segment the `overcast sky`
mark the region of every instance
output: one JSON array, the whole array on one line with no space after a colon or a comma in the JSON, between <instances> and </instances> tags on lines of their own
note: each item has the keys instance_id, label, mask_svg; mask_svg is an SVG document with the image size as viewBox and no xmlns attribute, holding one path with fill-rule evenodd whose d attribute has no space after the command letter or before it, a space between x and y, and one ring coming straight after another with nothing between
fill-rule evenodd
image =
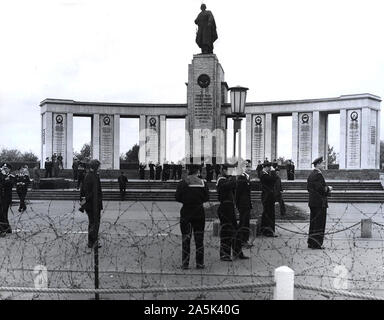
<instances>
[{"instance_id":1,"label":"overcast sky","mask_svg":"<svg viewBox=\"0 0 384 320\"><path fill-rule=\"evenodd\" d=\"M57 98L88 101L168 103L186 103L186 82L188 78L188 64L200 50L195 43L195 19L200 10L201 0L142 0L138 1L116 0L11 0L0 0L0 147L18 148L24 151L31 150L40 156L40 102L46 98ZM322 0L276 0L270 1L248 0L206 0L207 7L214 13L218 35L214 51L224 69L226 80L230 86L241 85L249 87L247 102L331 97L356 93L370 93L384 97L384 2L380 0ZM75 141L83 141L89 133L75 132ZM288 126L280 128L281 132L291 130ZM336 120L333 129L339 130Z\"/></svg>"}]
</instances>

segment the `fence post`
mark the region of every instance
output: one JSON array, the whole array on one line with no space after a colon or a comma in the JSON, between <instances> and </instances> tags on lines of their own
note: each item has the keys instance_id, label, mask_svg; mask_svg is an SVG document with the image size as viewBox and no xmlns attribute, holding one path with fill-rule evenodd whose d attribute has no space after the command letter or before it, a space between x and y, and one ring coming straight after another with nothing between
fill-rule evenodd
<instances>
[{"instance_id":1,"label":"fence post","mask_svg":"<svg viewBox=\"0 0 384 320\"><path fill-rule=\"evenodd\" d=\"M95 280L94 278L95 285L95 289L99 289L99 261L98 246L98 242L97 240L94 246L94 274ZM95 293L95 300L99 300L99 293Z\"/></svg>"},{"instance_id":2,"label":"fence post","mask_svg":"<svg viewBox=\"0 0 384 320\"><path fill-rule=\"evenodd\" d=\"M274 299L275 300L294 300L294 271L288 267L286 266L282 266L280 267L275 269L274 278L275 278Z\"/></svg>"},{"instance_id":3,"label":"fence post","mask_svg":"<svg viewBox=\"0 0 384 320\"><path fill-rule=\"evenodd\" d=\"M372 238L372 219L368 218L370 219L362 219L361 222L361 238Z\"/></svg>"}]
</instances>

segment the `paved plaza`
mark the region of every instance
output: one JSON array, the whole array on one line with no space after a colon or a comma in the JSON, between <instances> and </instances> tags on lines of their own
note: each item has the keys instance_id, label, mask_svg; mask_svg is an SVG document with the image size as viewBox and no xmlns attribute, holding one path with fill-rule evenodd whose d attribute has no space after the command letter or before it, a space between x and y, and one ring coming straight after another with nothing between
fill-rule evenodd
<instances>
[{"instance_id":1,"label":"paved plaza","mask_svg":"<svg viewBox=\"0 0 384 320\"><path fill-rule=\"evenodd\" d=\"M99 250L100 262L100 288L129 288L218 286L228 284L270 282L275 268L286 264L295 271L297 283L319 285L329 288L338 287L338 277L345 267L348 288L354 291L384 296L383 240L384 228L382 206L378 204L330 204L325 245L327 249L318 251L307 248L305 234L308 229L308 221L277 221L277 239L258 237L253 240L254 247L243 251L252 259L227 262L219 261L219 238L212 235L213 220L206 221L205 258L206 269L201 271L194 268L194 252L191 257L190 270L181 270L181 238L178 220L180 204L173 202L105 202L100 232L102 246ZM0 279L3 286L14 286L33 287L34 279L33 268L39 264L47 267L49 288L93 288L93 254L86 247L87 239L87 219L85 214L78 211L78 203L70 201L32 201L24 214L18 213L14 205L10 214L11 222L16 232L0 240L1 259ZM273 288L237 290L150 294L101 295L105 299L273 299ZM2 292L0 297L12 299L90 299L93 295L57 294L13 294ZM342 299L339 297L296 289L295 294L296 299ZM359 221L370 216L374 221L372 238L362 240ZM309 212L305 203L290 203Z\"/></svg>"}]
</instances>

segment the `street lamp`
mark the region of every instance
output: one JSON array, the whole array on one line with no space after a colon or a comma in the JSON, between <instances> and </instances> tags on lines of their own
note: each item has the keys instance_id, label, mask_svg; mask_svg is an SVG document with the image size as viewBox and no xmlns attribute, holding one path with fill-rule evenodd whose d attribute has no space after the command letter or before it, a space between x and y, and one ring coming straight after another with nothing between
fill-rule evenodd
<instances>
[{"instance_id":1,"label":"street lamp","mask_svg":"<svg viewBox=\"0 0 384 320\"><path fill-rule=\"evenodd\" d=\"M230 92L231 108L232 114L234 117L234 126L233 153L233 157L237 156L236 155L236 133L239 131L239 157L241 156L241 131L240 133L241 127L241 123L242 119L241 118L245 116L245 105L247 92L248 88L243 87L239 86L229 88Z\"/></svg>"}]
</instances>

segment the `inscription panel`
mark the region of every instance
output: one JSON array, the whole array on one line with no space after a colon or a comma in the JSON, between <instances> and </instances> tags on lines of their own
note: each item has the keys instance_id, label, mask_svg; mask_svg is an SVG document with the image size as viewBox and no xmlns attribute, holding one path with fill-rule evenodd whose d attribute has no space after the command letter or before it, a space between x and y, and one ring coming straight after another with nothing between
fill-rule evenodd
<instances>
[{"instance_id":1,"label":"inscription panel","mask_svg":"<svg viewBox=\"0 0 384 320\"><path fill-rule=\"evenodd\" d=\"M113 128L113 115L109 115L103 114L105 115L100 115L100 155L101 169L109 169L113 168L114 140L113 135L114 137Z\"/></svg>"},{"instance_id":2,"label":"inscription panel","mask_svg":"<svg viewBox=\"0 0 384 320\"><path fill-rule=\"evenodd\" d=\"M313 118L312 113L307 112L305 113L299 113L299 122L298 133L299 137L298 142L298 168L303 169L311 169L312 157L312 124Z\"/></svg>"},{"instance_id":3,"label":"inscription panel","mask_svg":"<svg viewBox=\"0 0 384 320\"><path fill-rule=\"evenodd\" d=\"M53 140L52 153L57 155L61 154L61 155L64 159L66 155L66 114L53 113ZM47 157L51 157L53 155L47 155ZM45 135L45 129L44 131L44 137Z\"/></svg>"},{"instance_id":4,"label":"inscription panel","mask_svg":"<svg viewBox=\"0 0 384 320\"><path fill-rule=\"evenodd\" d=\"M361 160L361 110L348 110L347 113L347 169L356 169L360 168Z\"/></svg>"},{"instance_id":5,"label":"inscription panel","mask_svg":"<svg viewBox=\"0 0 384 320\"><path fill-rule=\"evenodd\" d=\"M265 153L264 147L265 145L264 141L265 137L265 115L253 115L252 120L252 167L256 167L259 161L263 162Z\"/></svg>"}]
</instances>

